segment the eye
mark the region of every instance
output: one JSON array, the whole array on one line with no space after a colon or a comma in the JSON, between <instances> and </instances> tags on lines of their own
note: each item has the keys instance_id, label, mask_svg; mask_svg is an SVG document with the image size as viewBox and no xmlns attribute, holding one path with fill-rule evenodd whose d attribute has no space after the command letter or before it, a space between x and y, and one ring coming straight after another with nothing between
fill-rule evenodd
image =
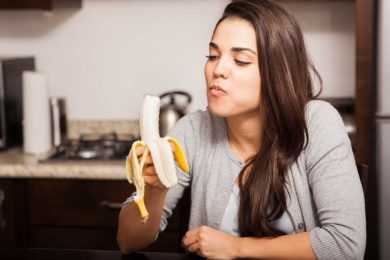
<instances>
[{"instance_id":1,"label":"eye","mask_svg":"<svg viewBox=\"0 0 390 260\"><path fill-rule=\"evenodd\" d=\"M210 61L216 60L217 58L217 56L215 55L207 55L206 58Z\"/></svg>"},{"instance_id":2,"label":"eye","mask_svg":"<svg viewBox=\"0 0 390 260\"><path fill-rule=\"evenodd\" d=\"M251 64L251 62L242 61L242 60L235 59L235 61L238 65L243 66Z\"/></svg>"}]
</instances>

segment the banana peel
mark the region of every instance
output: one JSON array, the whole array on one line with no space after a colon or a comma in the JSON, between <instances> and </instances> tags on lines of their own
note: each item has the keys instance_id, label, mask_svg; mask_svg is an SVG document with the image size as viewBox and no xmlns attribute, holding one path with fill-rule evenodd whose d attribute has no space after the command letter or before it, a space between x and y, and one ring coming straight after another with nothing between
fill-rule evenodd
<instances>
[{"instance_id":1,"label":"banana peel","mask_svg":"<svg viewBox=\"0 0 390 260\"><path fill-rule=\"evenodd\" d=\"M154 96L146 95L143 102L143 107L141 113L140 127L141 131L141 140L134 141L132 145L126 160L126 167L127 179L129 183L135 186L136 190L136 195L134 201L144 222L148 221L149 213L144 203L145 187L145 183L143 175L143 169L145 165L146 158L151 154L156 173L163 185L168 188L172 187L178 182L176 172L175 163L184 173L189 174L189 167L184 150L176 139L172 137L160 137L158 131L158 116L160 104L159 98ZM137 157L136 150L139 146L144 147L144 151L140 159ZM171 144L174 148L174 152L172 152Z\"/></svg>"}]
</instances>

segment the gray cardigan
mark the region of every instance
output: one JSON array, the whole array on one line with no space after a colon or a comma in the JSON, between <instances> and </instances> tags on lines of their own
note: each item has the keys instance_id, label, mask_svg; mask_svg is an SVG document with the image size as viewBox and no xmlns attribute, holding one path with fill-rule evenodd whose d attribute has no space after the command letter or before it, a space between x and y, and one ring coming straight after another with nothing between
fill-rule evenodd
<instances>
[{"instance_id":1,"label":"gray cardigan","mask_svg":"<svg viewBox=\"0 0 390 260\"><path fill-rule=\"evenodd\" d=\"M363 259L365 250L366 238L366 225L364 197L349 139L347 135L341 118L337 111L328 103L316 100L308 103L306 107L306 116L309 133L309 140L308 145L288 171L286 184L287 212L293 224L295 233L309 231L312 247L318 259ZM197 111L186 116L178 122L169 134L176 137L184 147L190 164L190 175L185 175L178 169L179 183L170 189L167 195L160 227L160 231L165 230L167 223L167 219L181 197L185 188L191 185L191 208L189 224L190 229L200 226L205 225L218 229L230 196L232 192L235 177L244 165L237 159L228 146L225 121L207 111Z\"/></svg>"}]
</instances>

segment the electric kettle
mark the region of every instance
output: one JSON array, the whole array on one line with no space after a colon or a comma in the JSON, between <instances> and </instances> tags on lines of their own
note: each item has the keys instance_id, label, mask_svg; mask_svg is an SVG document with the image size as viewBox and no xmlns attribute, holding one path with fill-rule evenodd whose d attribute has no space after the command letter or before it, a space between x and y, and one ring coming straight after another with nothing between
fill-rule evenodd
<instances>
[{"instance_id":1,"label":"electric kettle","mask_svg":"<svg viewBox=\"0 0 390 260\"><path fill-rule=\"evenodd\" d=\"M173 91L171 92L167 92L160 95L161 105L160 104L159 124L159 128L160 136L165 136L168 132L180 118L186 114L187 107L188 107L192 100L192 98L190 94L186 92L182 91ZM178 102L176 98L180 96L185 96L185 102Z\"/></svg>"}]
</instances>

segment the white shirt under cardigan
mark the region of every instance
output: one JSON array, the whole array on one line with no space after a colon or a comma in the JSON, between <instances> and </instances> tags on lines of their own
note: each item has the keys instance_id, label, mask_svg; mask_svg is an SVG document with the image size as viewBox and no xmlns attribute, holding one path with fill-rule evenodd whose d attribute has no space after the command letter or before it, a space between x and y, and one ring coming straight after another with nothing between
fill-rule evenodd
<instances>
[{"instance_id":1,"label":"white shirt under cardigan","mask_svg":"<svg viewBox=\"0 0 390 260\"><path fill-rule=\"evenodd\" d=\"M219 228L219 230L223 231L236 236L239 236L238 221L239 200L240 198L239 192L239 188L236 183L233 187L233 191L230 197L222 218ZM291 234L294 233L294 228L292 224L291 220L286 211L282 216L273 223L274 228L276 228L281 231L287 234Z\"/></svg>"},{"instance_id":2,"label":"white shirt under cardigan","mask_svg":"<svg viewBox=\"0 0 390 260\"><path fill-rule=\"evenodd\" d=\"M296 162L291 165L286 173L286 198L288 219L293 229L287 227L288 233L309 232L310 242L317 259L363 259L366 241L366 230L364 198L361 184L358 175L351 145L341 118L337 111L327 102L317 100L309 102L306 106L306 117L309 137L308 145L301 153ZM225 120L214 115L207 111L199 111L187 115L177 122L170 135L176 137L183 146L190 164L190 176L178 171L179 183L169 190L166 199L160 226L160 231L165 230L167 223L167 219L181 197L185 188L191 185L191 202L189 230L204 225L217 229L225 226L224 214L234 190L234 181L243 166L230 150L227 139L227 129Z\"/></svg>"}]
</instances>

